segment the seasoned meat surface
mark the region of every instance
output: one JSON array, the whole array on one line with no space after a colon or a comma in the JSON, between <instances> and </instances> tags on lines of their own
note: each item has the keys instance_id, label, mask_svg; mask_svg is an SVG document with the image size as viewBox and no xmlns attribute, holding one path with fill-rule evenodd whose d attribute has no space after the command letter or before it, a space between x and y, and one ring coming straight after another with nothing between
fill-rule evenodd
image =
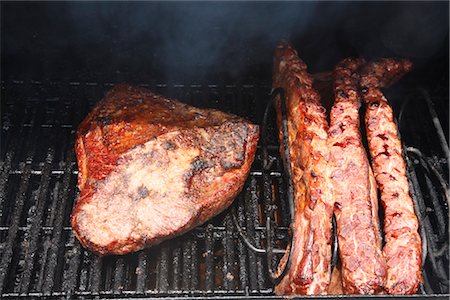
<instances>
[{"instance_id":1,"label":"seasoned meat surface","mask_svg":"<svg viewBox=\"0 0 450 300\"><path fill-rule=\"evenodd\" d=\"M76 236L84 246L100 255L123 254L156 244L166 239L183 233L202 223L227 208L242 188L254 158L258 137L258 128L244 119L215 110L195 108L155 94L145 89L126 85L120 85L113 88L93 109L80 125L77 133L76 151L79 170L78 185L81 193L72 212L71 223Z\"/></svg>"},{"instance_id":2,"label":"seasoned meat surface","mask_svg":"<svg viewBox=\"0 0 450 300\"><path fill-rule=\"evenodd\" d=\"M367 107L365 118L369 149L376 178L381 194L381 200L385 213L384 227L385 237L385 244L383 251L387 264L387 277L385 288L389 294L412 294L416 292L422 279L421 273L422 257L421 239L418 230L418 221L414 211L413 201L409 193L409 187L406 175L406 169L402 154L402 148L396 125L394 121L392 109L380 89L400 77L411 69L411 63L404 60L385 59L369 64L362 70L361 85L362 95Z\"/></svg>"},{"instance_id":3,"label":"seasoned meat surface","mask_svg":"<svg viewBox=\"0 0 450 300\"><path fill-rule=\"evenodd\" d=\"M348 294L373 294L381 291L385 280L386 270L384 259L381 251L378 221L378 212L375 206L376 202L375 186L366 152L363 146L359 129L359 100L358 89L359 77L357 72L363 62L356 59L345 59L336 66L334 73L334 80L335 102L331 110L329 135L331 180L333 187L333 192L339 248L342 264L342 278L344 292Z\"/></svg>"},{"instance_id":4,"label":"seasoned meat surface","mask_svg":"<svg viewBox=\"0 0 450 300\"><path fill-rule=\"evenodd\" d=\"M331 276L331 245L333 204L331 195L327 164L329 153L329 149L327 145L327 123L325 110L320 103L320 96L312 87L313 82L312 77L308 74L306 65L298 56L296 51L286 42L281 42L277 47L275 54L274 65L273 88L282 87L286 92L288 129L292 176L294 188L295 216L294 224L293 249L291 255L291 264L287 274L275 288L275 292L280 295L291 294L306 294L311 295L326 294ZM280 130L280 142L282 146L281 113L279 98L276 104L277 114L277 120ZM280 270L286 262L287 254L280 261Z\"/></svg>"}]
</instances>

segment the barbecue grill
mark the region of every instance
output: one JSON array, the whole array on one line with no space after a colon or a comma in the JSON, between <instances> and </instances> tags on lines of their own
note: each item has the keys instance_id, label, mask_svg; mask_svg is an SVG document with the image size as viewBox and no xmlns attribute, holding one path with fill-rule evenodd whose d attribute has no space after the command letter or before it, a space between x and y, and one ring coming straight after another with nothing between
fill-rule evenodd
<instances>
[{"instance_id":1,"label":"barbecue grill","mask_svg":"<svg viewBox=\"0 0 450 300\"><path fill-rule=\"evenodd\" d=\"M253 123L262 124L266 106L271 100L271 55L257 54L233 74L221 69L206 77L203 68L188 75L161 70L157 57L152 59L151 70L143 72L136 60L126 55L123 49L112 55L121 56L129 65L92 63L99 68L95 72L85 65L75 62L63 63L77 53L77 37L72 41L64 37L64 31L49 29L64 23L61 16L46 18L61 7L63 16L75 8L67 4L34 4L33 10L13 3L2 5L1 149L0 154L0 297L5 299L22 297L91 298L191 297L232 299L255 298L275 298L270 273L276 266L290 240L289 174L285 172L279 150L274 114L263 123L265 143L260 143L252 169L243 190L231 207L216 217L186 234L145 250L122 256L98 257L81 247L71 230L69 218L78 193L76 186L77 168L73 146L77 127L93 105L116 83L128 81L194 106L216 108L245 117ZM424 245L423 285L418 292L420 297L449 298L449 190L448 39L448 27L443 48L426 59L419 59L418 68L386 92L395 113L404 148L408 177ZM358 51L354 46L338 46L342 57L319 61L312 68L318 70ZM69 44L56 49L69 52L62 54L42 45L58 39ZM98 22L115 24L117 15L112 13ZM302 32L293 32L293 43L300 45ZM94 60L111 50L98 48ZM306 51L305 60L316 58L313 51ZM98 4L87 4L89 11L99 9ZM21 21L42 19L33 26ZM146 6L148 14L160 6ZM90 61L89 49L80 52ZM45 47L34 50L33 42ZM166 14L176 4L167 4ZM120 11L121 6L113 6L112 12ZM32 39L36 31L41 42ZM118 43L128 40L123 36Z\"/></svg>"}]
</instances>

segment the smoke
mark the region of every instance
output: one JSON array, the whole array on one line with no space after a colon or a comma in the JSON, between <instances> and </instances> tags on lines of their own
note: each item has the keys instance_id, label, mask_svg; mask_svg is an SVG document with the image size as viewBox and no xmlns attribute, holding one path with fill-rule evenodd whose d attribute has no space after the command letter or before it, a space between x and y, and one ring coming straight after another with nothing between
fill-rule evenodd
<instances>
[{"instance_id":1,"label":"smoke","mask_svg":"<svg viewBox=\"0 0 450 300\"><path fill-rule=\"evenodd\" d=\"M80 72L84 76L95 78L102 75L112 79L145 81L153 79L158 81L175 80L189 77L193 80L208 80L214 78L230 81L240 78L270 81L272 55L276 42L283 37L290 38L313 73L332 68L338 60L348 56L403 56L425 63L443 49L448 49L448 2L433 3L423 2L370 3L346 2L81 2L2 4L2 59L3 73L30 72L35 76L46 76L52 72L56 74Z\"/></svg>"},{"instance_id":2,"label":"smoke","mask_svg":"<svg viewBox=\"0 0 450 300\"><path fill-rule=\"evenodd\" d=\"M141 65L152 66L164 70L165 75L171 78L191 73L198 77L216 72L227 73L232 76L242 73L244 67L265 63L270 65L272 51L278 39L289 36L291 32L303 32L312 21L316 3L306 3L300 7L295 3L279 3L259 2L249 3L215 2L187 3L181 2L155 3L100 3L93 9L91 4L77 3L70 3L68 9L70 18L76 32L86 32L85 40L100 39L100 42L111 43L117 59L130 62L139 59Z\"/></svg>"}]
</instances>

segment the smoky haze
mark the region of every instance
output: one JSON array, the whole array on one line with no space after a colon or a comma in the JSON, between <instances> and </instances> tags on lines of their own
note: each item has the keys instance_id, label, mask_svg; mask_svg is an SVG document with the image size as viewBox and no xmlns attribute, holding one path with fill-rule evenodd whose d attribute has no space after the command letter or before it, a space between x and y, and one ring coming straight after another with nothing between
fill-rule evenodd
<instances>
[{"instance_id":1,"label":"smoky haze","mask_svg":"<svg viewBox=\"0 0 450 300\"><path fill-rule=\"evenodd\" d=\"M54 77L75 77L80 76L96 78L144 81L151 79L164 81L185 78L196 80L207 80L213 78L228 80L240 78L270 81L272 55L276 41L283 37L291 39L312 72L331 69L337 61L347 56L364 56L368 58L382 56L399 56L411 58L418 66L426 64L448 50L448 2L398 2L394 3L324 2L79 2L49 3L2 3L2 76Z\"/></svg>"}]
</instances>

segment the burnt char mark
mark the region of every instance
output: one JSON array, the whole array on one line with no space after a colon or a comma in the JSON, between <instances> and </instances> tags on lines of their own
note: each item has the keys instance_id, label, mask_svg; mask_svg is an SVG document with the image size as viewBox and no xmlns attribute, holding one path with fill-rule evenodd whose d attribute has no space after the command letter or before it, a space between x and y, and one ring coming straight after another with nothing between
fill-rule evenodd
<instances>
[{"instance_id":1,"label":"burnt char mark","mask_svg":"<svg viewBox=\"0 0 450 300\"><path fill-rule=\"evenodd\" d=\"M236 168L240 168L243 164L245 159L245 151L247 140L250 134L250 129L248 125L244 123L237 124L233 122L231 122L224 126L218 131L214 133L210 141L208 141L208 145L205 151L208 157L210 157L222 166L225 171Z\"/></svg>"},{"instance_id":2,"label":"burnt char mark","mask_svg":"<svg viewBox=\"0 0 450 300\"><path fill-rule=\"evenodd\" d=\"M338 135L342 133L342 132L343 131L338 128L334 128L330 130L329 135L333 137Z\"/></svg>"},{"instance_id":3,"label":"burnt char mark","mask_svg":"<svg viewBox=\"0 0 450 300\"><path fill-rule=\"evenodd\" d=\"M98 122L101 126L105 126L111 124L112 122L112 120L110 116L108 115L101 115L103 116L99 116L98 121Z\"/></svg>"},{"instance_id":4,"label":"burnt char mark","mask_svg":"<svg viewBox=\"0 0 450 300\"><path fill-rule=\"evenodd\" d=\"M165 150L176 150L178 148L176 144L174 144L171 140L167 140L162 143L162 148Z\"/></svg>"},{"instance_id":5,"label":"burnt char mark","mask_svg":"<svg viewBox=\"0 0 450 300\"><path fill-rule=\"evenodd\" d=\"M235 168L240 168L243 162L242 160L238 160L237 162L232 162L225 160L223 160L220 162L222 166L226 171Z\"/></svg>"},{"instance_id":6,"label":"burnt char mark","mask_svg":"<svg viewBox=\"0 0 450 300\"><path fill-rule=\"evenodd\" d=\"M136 201L138 201L145 198L149 195L149 192L146 186L142 185L137 189L134 199Z\"/></svg>"},{"instance_id":7,"label":"burnt char mark","mask_svg":"<svg viewBox=\"0 0 450 300\"><path fill-rule=\"evenodd\" d=\"M384 141L388 141L389 139L386 135L385 133L381 133L376 136Z\"/></svg>"},{"instance_id":8,"label":"burnt char mark","mask_svg":"<svg viewBox=\"0 0 450 300\"><path fill-rule=\"evenodd\" d=\"M347 93L343 90L342 89L338 89L337 91L337 95L340 97L344 98L348 98L349 97Z\"/></svg>"},{"instance_id":9,"label":"burnt char mark","mask_svg":"<svg viewBox=\"0 0 450 300\"><path fill-rule=\"evenodd\" d=\"M193 178L197 175L201 173L205 170L209 168L214 165L214 162L206 159L199 156L198 156L194 158L195 159L191 162L191 166L190 168L187 172L183 174L183 178L185 181L188 188L189 189L191 189L193 182Z\"/></svg>"},{"instance_id":10,"label":"burnt char mark","mask_svg":"<svg viewBox=\"0 0 450 300\"><path fill-rule=\"evenodd\" d=\"M192 175L198 174L209 167L209 165L207 161L198 156L192 161L191 166L191 171Z\"/></svg>"}]
</instances>

